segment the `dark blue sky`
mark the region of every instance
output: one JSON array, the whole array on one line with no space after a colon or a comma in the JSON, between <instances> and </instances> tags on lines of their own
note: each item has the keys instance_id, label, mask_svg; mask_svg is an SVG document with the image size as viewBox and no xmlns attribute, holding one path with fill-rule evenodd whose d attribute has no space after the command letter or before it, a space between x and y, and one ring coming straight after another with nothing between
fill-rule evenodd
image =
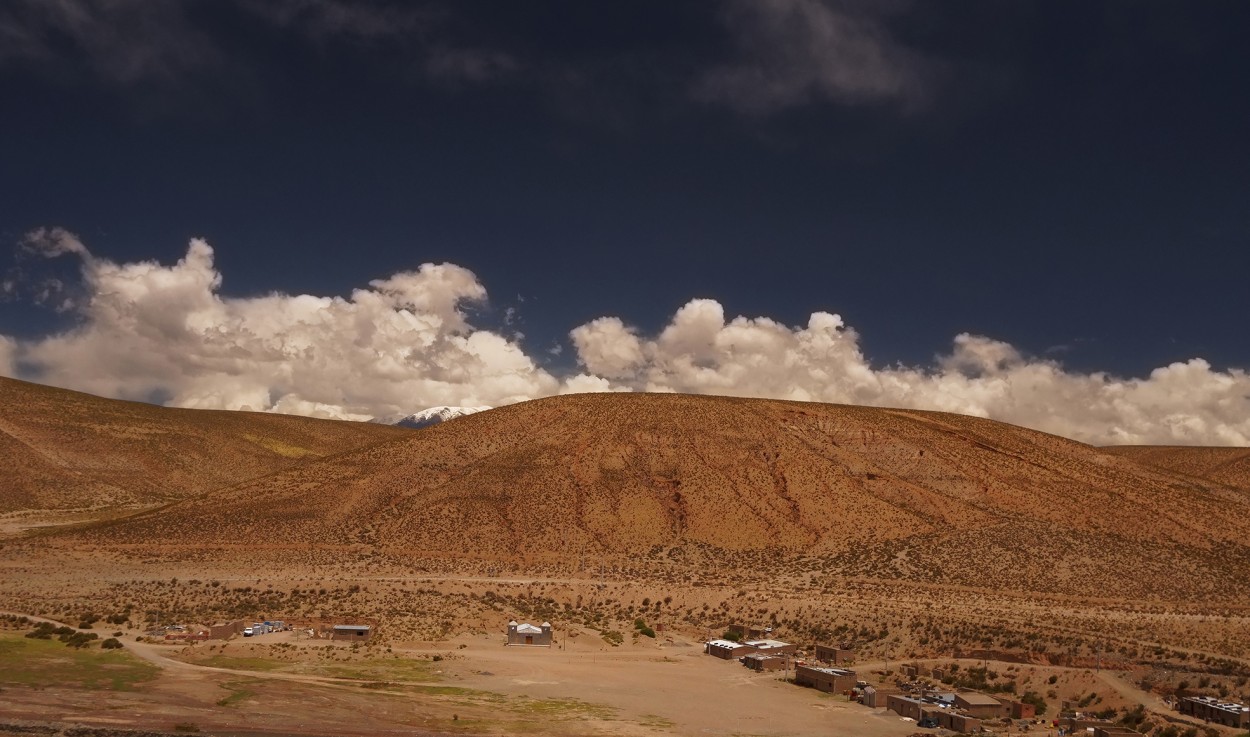
<instances>
[{"instance_id":1,"label":"dark blue sky","mask_svg":"<svg viewBox=\"0 0 1250 737\"><path fill-rule=\"evenodd\" d=\"M95 254L117 261L179 259L194 235L214 245L226 295L292 292L336 295L424 262L450 261L475 271L492 295L488 324L514 305L534 356L592 317L615 314L651 333L692 297L714 297L729 312L801 324L817 309L842 314L875 364L926 364L961 331L989 335L1036 355L1049 353L1070 368L1139 376L1168 362L1202 356L1218 367L1250 366L1245 324L1250 309L1250 78L1250 4L1240 2L820 3L808 0L751 3L499 3L179 2L69 2L81 15L61 15L37 0L18 0L0 11L0 235L8 247L38 225L74 230ZM10 300L0 308L0 333L23 335L51 329L55 317Z\"/></svg>"}]
</instances>

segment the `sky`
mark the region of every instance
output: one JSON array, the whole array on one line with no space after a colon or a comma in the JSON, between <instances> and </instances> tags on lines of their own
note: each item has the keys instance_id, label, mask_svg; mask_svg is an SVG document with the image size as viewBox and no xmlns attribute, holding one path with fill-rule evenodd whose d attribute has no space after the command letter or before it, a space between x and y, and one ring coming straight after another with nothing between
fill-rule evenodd
<instances>
[{"instance_id":1,"label":"sky","mask_svg":"<svg viewBox=\"0 0 1250 737\"><path fill-rule=\"evenodd\" d=\"M1250 4L1238 2L960 2L749 0L635 3L286 0L10 0L0 17L0 374L109 396L183 406L364 419L443 405L498 405L575 391L678 391L947 410L1000 419L1093 443L1250 445L1250 288L1250 53L1244 51Z\"/></svg>"}]
</instances>

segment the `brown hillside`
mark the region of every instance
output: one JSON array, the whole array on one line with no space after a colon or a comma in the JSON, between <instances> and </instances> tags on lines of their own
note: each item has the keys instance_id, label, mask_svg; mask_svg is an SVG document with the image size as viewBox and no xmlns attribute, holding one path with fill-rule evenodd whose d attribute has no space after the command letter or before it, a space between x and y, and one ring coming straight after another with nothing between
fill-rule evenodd
<instances>
[{"instance_id":1,"label":"brown hillside","mask_svg":"<svg viewBox=\"0 0 1250 737\"><path fill-rule=\"evenodd\" d=\"M142 403L118 401L0 377L0 455L6 468L0 480L0 511L115 507L180 499L303 464L335 453L409 435L408 431L383 426L257 413L171 409Z\"/></svg>"},{"instance_id":2,"label":"brown hillside","mask_svg":"<svg viewBox=\"0 0 1250 737\"><path fill-rule=\"evenodd\" d=\"M400 555L573 560L672 548L674 558L777 566L781 560L804 561L818 571L1032 590L1099 591L1182 586L1187 592L1218 590L1225 567L1245 565L1250 528L1250 500L1230 488L1156 470L1076 442L992 421L949 414L747 399L638 394L564 396L505 407L285 472L83 534L100 542L217 545L357 546L358 550ZM1177 568L1199 571L1178 578Z\"/></svg>"},{"instance_id":3,"label":"brown hillside","mask_svg":"<svg viewBox=\"0 0 1250 737\"><path fill-rule=\"evenodd\" d=\"M1104 451L1145 464L1250 491L1250 448L1238 447L1133 446L1104 447Z\"/></svg>"}]
</instances>

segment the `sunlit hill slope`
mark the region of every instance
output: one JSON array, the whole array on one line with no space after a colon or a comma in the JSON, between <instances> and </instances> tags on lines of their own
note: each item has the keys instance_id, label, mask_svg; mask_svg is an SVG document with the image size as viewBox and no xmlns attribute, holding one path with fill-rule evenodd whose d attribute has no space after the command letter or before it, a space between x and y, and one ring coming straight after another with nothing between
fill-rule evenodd
<instances>
[{"instance_id":1,"label":"sunlit hill slope","mask_svg":"<svg viewBox=\"0 0 1250 737\"><path fill-rule=\"evenodd\" d=\"M696 565L736 565L931 582L992 588L1082 592L1092 595L1222 595L1224 576L1249 564L1250 500L1233 488L1131 460L1087 445L993 421L949 414L761 400L671 395L580 395L551 398L492 410L193 498L121 522L78 533L84 542L113 545L332 547L411 557L566 561L666 550L670 559Z\"/></svg>"},{"instance_id":2,"label":"sunlit hill slope","mask_svg":"<svg viewBox=\"0 0 1250 737\"><path fill-rule=\"evenodd\" d=\"M328 421L261 413L169 409L142 403L112 400L0 377L0 455L4 468L0 481L0 512L39 509L104 508L165 502L218 489L350 449L407 436L409 432L385 426Z\"/></svg>"}]
</instances>

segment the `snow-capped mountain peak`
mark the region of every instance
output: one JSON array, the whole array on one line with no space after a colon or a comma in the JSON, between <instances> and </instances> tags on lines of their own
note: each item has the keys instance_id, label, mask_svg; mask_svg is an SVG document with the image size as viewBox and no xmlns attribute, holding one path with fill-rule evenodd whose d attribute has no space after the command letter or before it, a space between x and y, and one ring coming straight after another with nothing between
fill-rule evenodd
<instances>
[{"instance_id":1,"label":"snow-capped mountain peak","mask_svg":"<svg viewBox=\"0 0 1250 737\"><path fill-rule=\"evenodd\" d=\"M373 421L409 428L425 428L449 420L487 410L492 409L488 406L434 406L409 415L396 418L378 418Z\"/></svg>"}]
</instances>

